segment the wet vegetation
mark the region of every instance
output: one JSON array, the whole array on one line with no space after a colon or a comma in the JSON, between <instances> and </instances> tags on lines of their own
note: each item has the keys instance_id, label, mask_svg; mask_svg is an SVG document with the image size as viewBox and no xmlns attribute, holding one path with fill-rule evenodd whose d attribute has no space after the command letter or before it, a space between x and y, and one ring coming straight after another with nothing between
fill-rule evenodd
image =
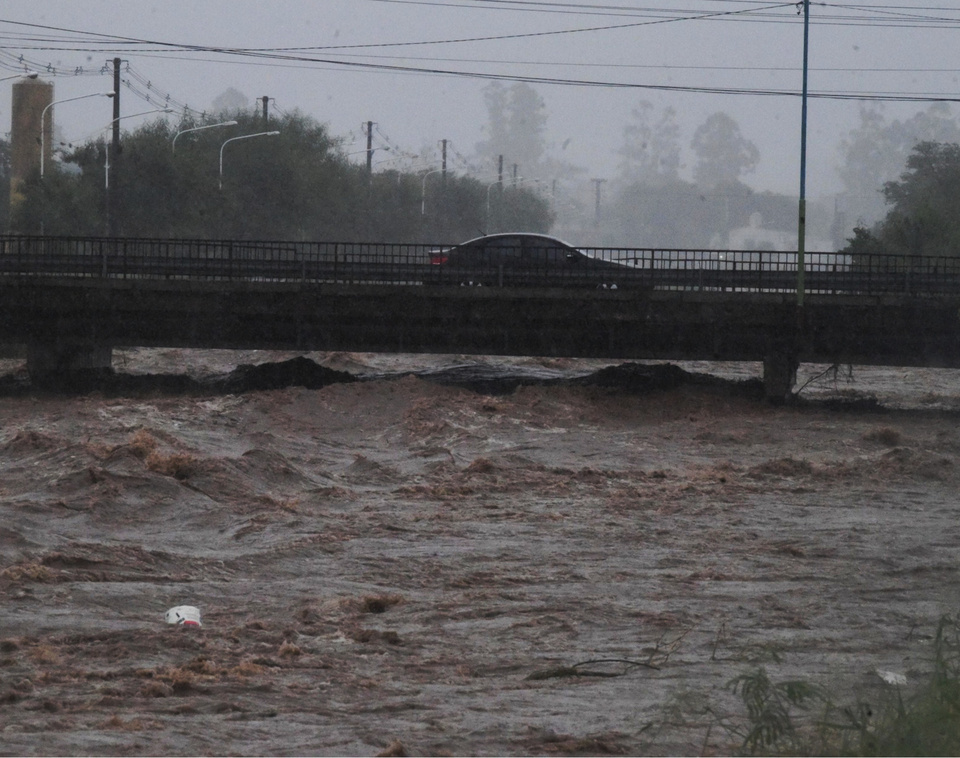
<instances>
[{"instance_id":1,"label":"wet vegetation","mask_svg":"<svg viewBox=\"0 0 960 758\"><path fill-rule=\"evenodd\" d=\"M173 148L178 132L216 124L220 117L174 125L160 119L124 134L120 155L110 155L110 189L107 193L105 178L108 146L103 138L74 147L63 160L80 171L51 171L40 181L39 170L21 186L10 215L9 227L13 232L96 236L114 232L122 236L176 238L432 242L468 239L494 227L547 232L552 221L547 201L522 186L513 186L508 179L498 187L451 172L426 179L423 171L405 170L372 171L349 161L338 140L312 118L296 113L271 118L268 125L278 135L258 137L252 150L248 140L224 146L225 139L265 131L261 117L237 112L237 125L180 134Z\"/></svg>"},{"instance_id":2,"label":"wet vegetation","mask_svg":"<svg viewBox=\"0 0 960 758\"><path fill-rule=\"evenodd\" d=\"M907 160L906 169L897 181L885 182L883 194L890 209L885 218L870 230L859 226L845 251L855 256L883 253L900 256L905 264L914 256L960 256L960 145L931 142L918 143Z\"/></svg>"},{"instance_id":3,"label":"wet vegetation","mask_svg":"<svg viewBox=\"0 0 960 758\"><path fill-rule=\"evenodd\" d=\"M939 620L932 644L931 670L917 686L908 686L906 676L889 672L878 672L878 680L884 683L873 692L859 692L854 704L840 704L827 690L801 680L772 681L763 667L738 676L727 685L740 698L746 711L746 722L726 723L726 728L741 739L741 752L748 755L950 756L960 754L960 624L955 617L946 615Z\"/></svg>"},{"instance_id":4,"label":"wet vegetation","mask_svg":"<svg viewBox=\"0 0 960 758\"><path fill-rule=\"evenodd\" d=\"M756 189L746 182L763 157L732 116L720 111L709 115L684 145L677 111L639 101L623 131L618 170L602 191L588 179L589 169L565 162L550 141L546 103L530 85L493 82L483 92L489 119L470 159L457 152L448 172L441 169L439 156L414 155L381 145L369 166L323 124L296 111L264 118L246 108L225 109L174 125L160 118L123 134L117 155L102 135L84 144L66 145L41 183L38 171L10 194L10 143L0 142L0 232L149 237L451 243L498 231L550 232L579 245L711 249L788 250L796 244L797 197ZM834 199L807 204L807 249L953 256L957 248L956 207L958 124L946 106L939 103L903 122L888 122L880 112L864 109L859 126L841 139L839 173L845 189ZM280 134L225 146L225 140L269 131ZM237 121L234 126L207 128L229 119Z\"/></svg>"}]
</instances>

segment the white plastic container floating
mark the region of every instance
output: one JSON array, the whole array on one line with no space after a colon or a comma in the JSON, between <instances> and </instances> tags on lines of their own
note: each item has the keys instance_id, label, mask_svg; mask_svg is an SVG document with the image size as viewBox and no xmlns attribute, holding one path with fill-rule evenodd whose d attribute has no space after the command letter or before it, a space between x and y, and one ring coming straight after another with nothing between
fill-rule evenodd
<instances>
[{"instance_id":1,"label":"white plastic container floating","mask_svg":"<svg viewBox=\"0 0 960 758\"><path fill-rule=\"evenodd\" d=\"M187 626L201 627L201 616L200 611L197 607L186 605L182 605L171 608L165 614L166 623Z\"/></svg>"},{"instance_id":2,"label":"white plastic container floating","mask_svg":"<svg viewBox=\"0 0 960 758\"><path fill-rule=\"evenodd\" d=\"M907 684L907 679L906 675L900 673L877 669L876 672L887 684L898 686L905 685Z\"/></svg>"}]
</instances>

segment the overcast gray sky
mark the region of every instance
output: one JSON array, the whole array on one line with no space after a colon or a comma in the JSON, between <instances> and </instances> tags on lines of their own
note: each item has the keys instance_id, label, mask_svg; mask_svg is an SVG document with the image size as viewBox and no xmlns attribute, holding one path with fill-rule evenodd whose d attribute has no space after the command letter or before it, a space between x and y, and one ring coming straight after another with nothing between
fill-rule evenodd
<instances>
[{"instance_id":1,"label":"overcast gray sky","mask_svg":"<svg viewBox=\"0 0 960 758\"><path fill-rule=\"evenodd\" d=\"M799 186L800 102L803 21L795 4L745 0L594 0L588 2L503 0L189 0L5 0L0 7L0 75L13 74L19 55L54 80L56 100L111 88L111 79L89 74L119 55L142 80L136 88L203 111L230 86L253 100L267 94L278 111L299 110L327 124L334 135L356 138L355 151L365 148L360 125L370 119L377 124L375 143L414 153L450 139L454 169L460 156L471 156L487 118L481 92L490 81L460 74L521 76L564 81L532 84L547 104L549 136L558 157L587 169L587 177L613 177L624 126L639 100L677 109L685 149L696 127L713 111L726 110L761 151L761 165L744 180L756 189L796 194ZM810 93L959 97L960 93L960 11L955 0L870 0L811 5ZM861 101L813 99L809 103L807 196L817 197L837 191L837 143L857 122ZM112 118L109 101L92 98L57 106L56 125L69 140L83 140ZM153 108L130 89L122 89L122 114L134 114ZM922 102L885 104L887 118L905 118L929 106ZM221 53L215 49L284 48L283 56ZM0 117L9 125L9 81L0 84ZM128 119L123 128L131 128L151 115ZM759 91L784 91L794 95L768 95Z\"/></svg>"}]
</instances>

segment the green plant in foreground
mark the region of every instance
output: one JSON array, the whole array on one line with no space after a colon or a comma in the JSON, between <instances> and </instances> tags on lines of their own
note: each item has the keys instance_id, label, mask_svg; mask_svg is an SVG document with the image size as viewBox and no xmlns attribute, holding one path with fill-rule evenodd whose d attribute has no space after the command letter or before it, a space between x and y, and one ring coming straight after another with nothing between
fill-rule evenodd
<instances>
[{"instance_id":1,"label":"green plant in foreground","mask_svg":"<svg viewBox=\"0 0 960 758\"><path fill-rule=\"evenodd\" d=\"M933 644L933 669L928 680L906 696L900 685L886 686L871 706L867 698L860 697L855 707L839 706L820 688L801 681L772 682L763 668L735 677L728 685L741 699L747 711L747 725L743 729L727 727L742 740L741 751L749 755L804 755L815 754L878 756L909 755L960 755L960 622L948 615L939 620ZM820 719L801 718L801 712L807 712L817 704L823 710Z\"/></svg>"},{"instance_id":2,"label":"green plant in foreground","mask_svg":"<svg viewBox=\"0 0 960 758\"><path fill-rule=\"evenodd\" d=\"M854 753L861 755L960 755L960 622L944 615L939 621L934 641L933 670L928 681L905 699L898 686L893 697L888 697L870 723L859 728Z\"/></svg>"},{"instance_id":3,"label":"green plant in foreground","mask_svg":"<svg viewBox=\"0 0 960 758\"><path fill-rule=\"evenodd\" d=\"M800 754L806 752L803 745L805 738L799 731L793 714L796 708L805 710L817 702L825 702L825 694L819 688L798 680L794 680L777 683L772 682L762 667L755 671L735 677L728 685L734 693L739 695L746 708L749 725L744 734L741 750L749 754Z\"/></svg>"}]
</instances>

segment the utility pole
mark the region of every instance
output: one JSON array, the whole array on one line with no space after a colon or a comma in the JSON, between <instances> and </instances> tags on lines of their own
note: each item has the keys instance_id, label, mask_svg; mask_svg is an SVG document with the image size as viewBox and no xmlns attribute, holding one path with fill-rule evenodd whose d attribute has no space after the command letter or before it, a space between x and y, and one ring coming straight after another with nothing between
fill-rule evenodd
<instances>
[{"instance_id":1,"label":"utility pole","mask_svg":"<svg viewBox=\"0 0 960 758\"><path fill-rule=\"evenodd\" d=\"M262 112L264 124L265 129L269 128L269 114L268 107L269 97L265 95L261 97L262 105Z\"/></svg>"},{"instance_id":2,"label":"utility pole","mask_svg":"<svg viewBox=\"0 0 960 758\"><path fill-rule=\"evenodd\" d=\"M448 139L441 139L441 190L439 202L440 215L439 216L439 223L434 227L442 239L446 237L448 223L447 218L449 207L449 200L447 196L447 159Z\"/></svg>"},{"instance_id":3,"label":"utility pole","mask_svg":"<svg viewBox=\"0 0 960 758\"><path fill-rule=\"evenodd\" d=\"M514 163L512 166L512 170L513 186L516 188L518 185L518 164Z\"/></svg>"},{"instance_id":4,"label":"utility pole","mask_svg":"<svg viewBox=\"0 0 960 758\"><path fill-rule=\"evenodd\" d=\"M112 163L110 170L112 174L111 180L106 189L106 198L107 232L109 236L118 236L120 226L121 184L121 167L120 125L120 87L121 79L120 75L121 61L120 57L114 57L113 62L113 113L111 145L106 148L111 151Z\"/></svg>"},{"instance_id":5,"label":"utility pole","mask_svg":"<svg viewBox=\"0 0 960 758\"><path fill-rule=\"evenodd\" d=\"M809 26L809 0L802 0L804 20L803 30L803 64L802 87L801 124L800 168L800 187L798 229L797 266L797 301L798 311L802 311L804 304L805 276L805 236L806 214L806 160L807 126L808 72Z\"/></svg>"},{"instance_id":6,"label":"utility pole","mask_svg":"<svg viewBox=\"0 0 960 758\"><path fill-rule=\"evenodd\" d=\"M606 179L600 178L595 178L591 180L595 185L595 226L599 228L601 215L601 185L606 182Z\"/></svg>"},{"instance_id":7,"label":"utility pole","mask_svg":"<svg viewBox=\"0 0 960 758\"><path fill-rule=\"evenodd\" d=\"M366 125L367 147L366 151L367 171L368 181L372 174L373 151L372 140L372 133L374 122L368 121Z\"/></svg>"}]
</instances>

